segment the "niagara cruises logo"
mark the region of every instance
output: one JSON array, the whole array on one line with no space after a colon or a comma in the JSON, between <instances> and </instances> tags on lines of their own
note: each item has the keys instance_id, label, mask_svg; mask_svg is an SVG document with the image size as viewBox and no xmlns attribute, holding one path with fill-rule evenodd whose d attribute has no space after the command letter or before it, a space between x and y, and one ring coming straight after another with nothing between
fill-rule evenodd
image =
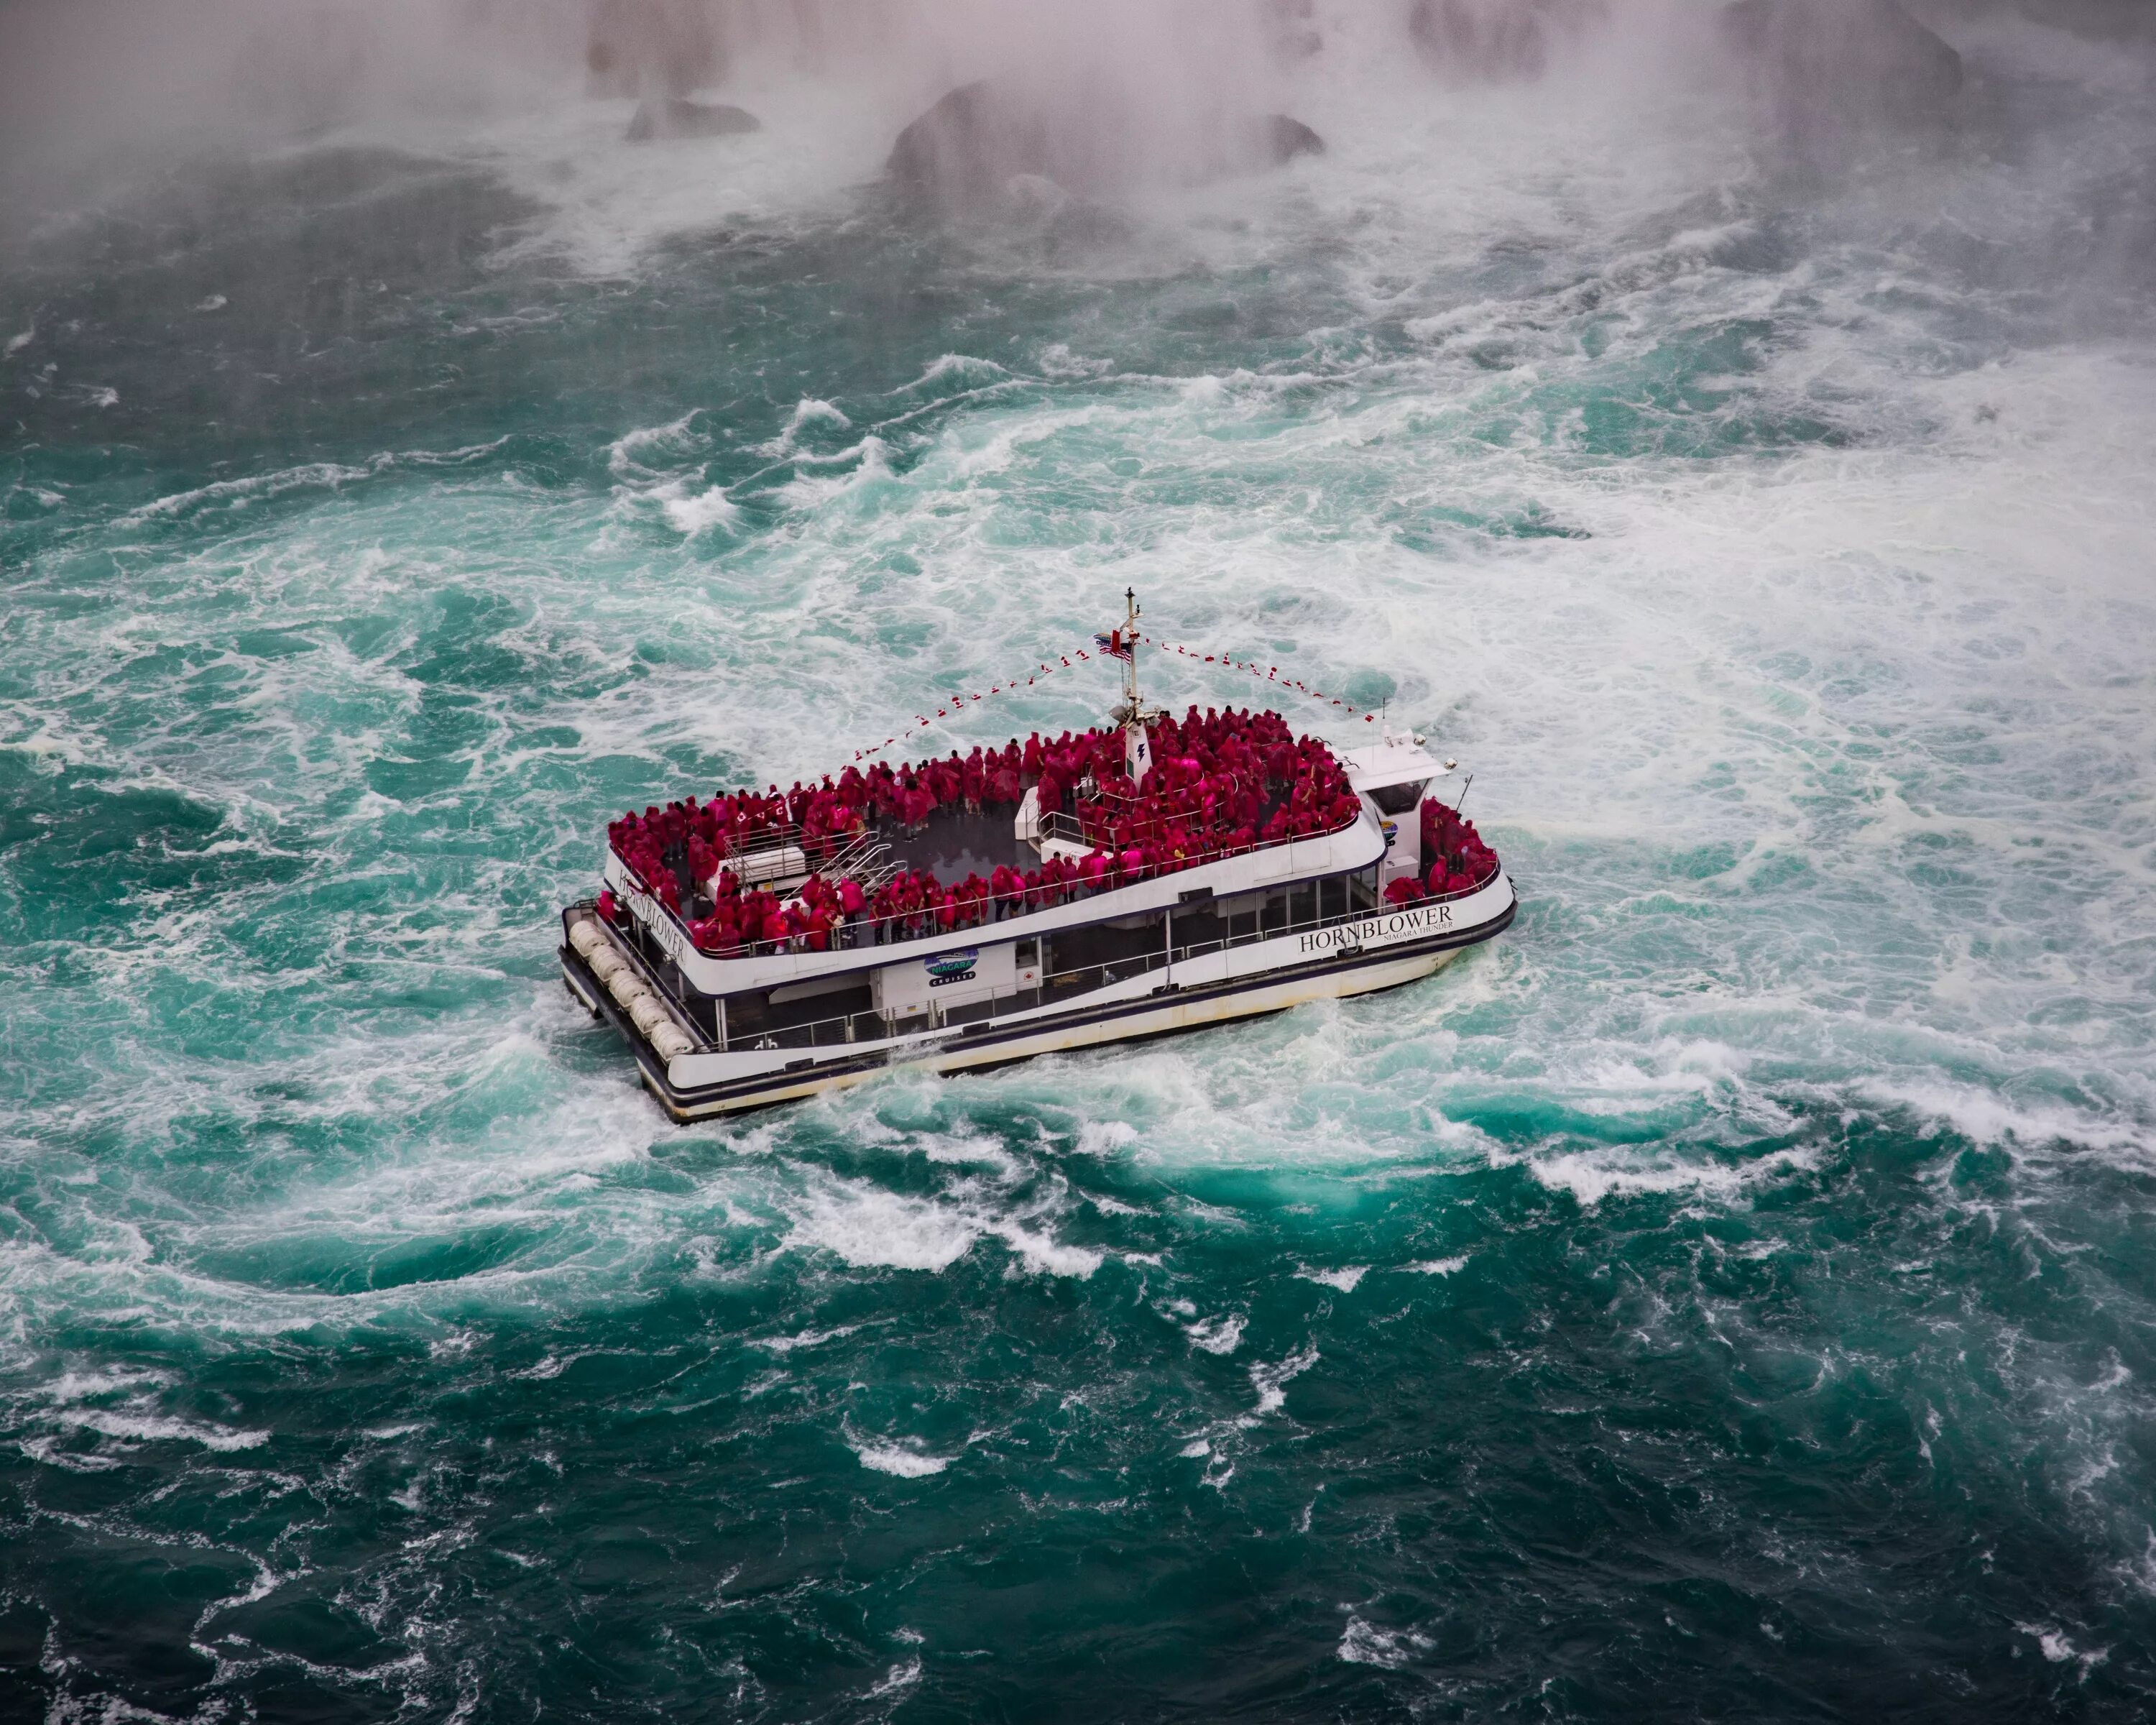
<instances>
[{"instance_id":1,"label":"niagara cruises logo","mask_svg":"<svg viewBox=\"0 0 2156 1725\"><path fill-rule=\"evenodd\" d=\"M1450 904L1404 910L1388 915L1314 931L1300 937L1298 952L1308 953L1386 942L1412 934L1453 928L1452 907Z\"/></svg>"},{"instance_id":2,"label":"niagara cruises logo","mask_svg":"<svg viewBox=\"0 0 2156 1725\"><path fill-rule=\"evenodd\" d=\"M969 948L952 952L939 954L923 961L931 988L972 979L978 961L978 949Z\"/></svg>"}]
</instances>

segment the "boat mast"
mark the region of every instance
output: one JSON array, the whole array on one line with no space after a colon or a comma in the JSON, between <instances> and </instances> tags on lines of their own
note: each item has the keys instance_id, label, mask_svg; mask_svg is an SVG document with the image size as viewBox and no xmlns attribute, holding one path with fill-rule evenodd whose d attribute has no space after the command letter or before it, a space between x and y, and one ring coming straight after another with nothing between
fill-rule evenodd
<instances>
[{"instance_id":1,"label":"boat mast","mask_svg":"<svg viewBox=\"0 0 2156 1725\"><path fill-rule=\"evenodd\" d=\"M1123 691L1122 701L1111 711L1111 720L1123 727L1141 726L1149 714L1142 703L1138 687L1136 660L1138 632L1136 625L1143 608L1136 602L1134 589L1126 588L1127 614L1125 623L1114 634L1114 643L1122 663ZM1103 645L1110 643L1110 636L1101 636Z\"/></svg>"},{"instance_id":2,"label":"boat mast","mask_svg":"<svg viewBox=\"0 0 2156 1725\"><path fill-rule=\"evenodd\" d=\"M1136 652L1137 633L1136 624L1141 611L1135 600L1134 588L1126 588L1127 616L1123 631L1125 650L1123 665L1125 699L1124 704L1128 722L1138 723L1142 718L1137 676Z\"/></svg>"},{"instance_id":3,"label":"boat mast","mask_svg":"<svg viewBox=\"0 0 2156 1725\"><path fill-rule=\"evenodd\" d=\"M1123 670L1123 700L1111 716L1124 730L1126 770L1132 780L1142 783L1152 765L1151 745L1146 726L1147 715L1139 691L1136 661L1138 634L1137 624L1142 610L1136 601L1134 588L1126 588L1127 615L1124 625L1116 634Z\"/></svg>"}]
</instances>

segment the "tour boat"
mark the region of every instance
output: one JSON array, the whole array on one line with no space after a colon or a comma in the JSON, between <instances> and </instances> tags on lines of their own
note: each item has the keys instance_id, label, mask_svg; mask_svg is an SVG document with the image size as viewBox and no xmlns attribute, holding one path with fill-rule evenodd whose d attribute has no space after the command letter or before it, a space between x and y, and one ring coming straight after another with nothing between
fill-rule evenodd
<instances>
[{"instance_id":1,"label":"tour boat","mask_svg":"<svg viewBox=\"0 0 2156 1725\"><path fill-rule=\"evenodd\" d=\"M1140 701L1138 608L1132 600L1125 626L1096 638L1098 657L1122 662L1124 696L1108 726L893 768L869 752L819 784L675 802L613 823L600 892L564 910L561 967L571 994L629 1042L648 1089L677 1122L761 1106L861 1082L896 1066L954 1072L1187 1029L1417 980L1510 925L1517 898L1499 860L1438 788L1458 767L1350 708L1372 735L1345 751L1293 732L1270 708L1189 710L1181 721Z\"/></svg>"}]
</instances>

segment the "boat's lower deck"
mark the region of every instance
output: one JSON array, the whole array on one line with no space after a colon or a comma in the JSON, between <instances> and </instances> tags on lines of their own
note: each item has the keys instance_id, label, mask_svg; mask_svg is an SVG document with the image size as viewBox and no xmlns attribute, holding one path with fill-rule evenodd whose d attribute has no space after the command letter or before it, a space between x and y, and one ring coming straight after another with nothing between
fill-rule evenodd
<instances>
[{"instance_id":1,"label":"boat's lower deck","mask_svg":"<svg viewBox=\"0 0 2156 1725\"><path fill-rule=\"evenodd\" d=\"M1428 976L1466 947L1492 937L1510 924L1517 906L1509 883L1501 876L1465 903L1418 911L1379 912L1245 949L1232 963L1225 953L1148 969L1080 997L993 1018L856 1044L771 1051L747 1062L707 1055L664 1055L653 1045L650 1028L570 943L560 949L564 977L570 991L589 1011L614 1024L636 1054L647 1088L677 1122L770 1105L859 1083L896 1065L947 1072L980 1070L1053 1052L1167 1034L1330 999L1373 992Z\"/></svg>"}]
</instances>

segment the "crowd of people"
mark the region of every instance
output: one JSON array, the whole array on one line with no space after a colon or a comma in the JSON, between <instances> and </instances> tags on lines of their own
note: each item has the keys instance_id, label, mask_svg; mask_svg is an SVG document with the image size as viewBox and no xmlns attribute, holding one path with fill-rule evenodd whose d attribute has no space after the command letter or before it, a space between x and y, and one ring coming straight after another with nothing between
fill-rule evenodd
<instances>
[{"instance_id":1,"label":"crowd of people","mask_svg":"<svg viewBox=\"0 0 2156 1725\"><path fill-rule=\"evenodd\" d=\"M678 917L709 899L710 911L685 922L699 950L729 957L784 943L812 952L957 932L1287 839L1336 831L1354 822L1360 807L1342 766L1320 739L1296 737L1272 711L1192 708L1181 721L1163 714L1147 724L1151 764L1137 783L1128 774L1122 729L1091 729L911 764L852 766L814 784L742 791L629 813L608 825L609 843L625 865ZM952 885L913 867L870 886L834 867L870 832L917 833L940 809L1016 810L1032 790L1049 833L1086 846L1081 856L1052 850L1038 868L996 867ZM742 878L729 862L779 844L799 846L808 879L788 898ZM1466 871L1482 849L1471 826L1455 821L1433 849L1431 804L1424 805L1424 851ZM1450 891L1433 868L1428 892Z\"/></svg>"},{"instance_id":2,"label":"crowd of people","mask_svg":"<svg viewBox=\"0 0 2156 1725\"><path fill-rule=\"evenodd\" d=\"M1496 854L1481 840L1474 824L1448 806L1433 798L1422 803L1420 811L1420 857L1430 865L1421 877L1402 876L1386 888L1387 901L1399 906L1471 891L1486 882L1499 866Z\"/></svg>"}]
</instances>

